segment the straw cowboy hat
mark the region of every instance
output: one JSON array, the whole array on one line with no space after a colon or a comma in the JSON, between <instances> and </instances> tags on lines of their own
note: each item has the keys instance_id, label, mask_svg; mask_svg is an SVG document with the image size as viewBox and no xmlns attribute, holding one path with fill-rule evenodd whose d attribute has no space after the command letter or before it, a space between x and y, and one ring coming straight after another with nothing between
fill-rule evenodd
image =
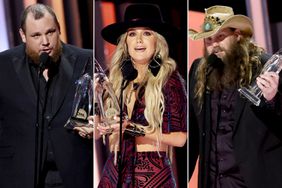
<instances>
[{"instance_id":1,"label":"straw cowboy hat","mask_svg":"<svg viewBox=\"0 0 282 188\"><path fill-rule=\"evenodd\" d=\"M227 28L233 28L240 29L242 33L246 35L251 37L253 33L253 29L252 22L247 16L241 15L234 15L233 9L231 7L225 6L221 6L218 5L205 9L205 15L204 22L202 26L202 31L198 32L192 29L189 29L189 37L194 40L196 40L206 38L211 36L217 33L220 29Z\"/></svg>"},{"instance_id":2,"label":"straw cowboy hat","mask_svg":"<svg viewBox=\"0 0 282 188\"><path fill-rule=\"evenodd\" d=\"M110 43L117 45L119 37L124 33L130 28L135 27L147 27L157 32L162 35L166 38L171 36L173 35L177 35L178 29L164 22L161 13L160 9L157 5L153 4L144 4L138 3L136 4L132 4L127 7L126 8L124 16L124 21L117 23L111 24L102 29L101 33L103 38Z\"/></svg>"}]
</instances>

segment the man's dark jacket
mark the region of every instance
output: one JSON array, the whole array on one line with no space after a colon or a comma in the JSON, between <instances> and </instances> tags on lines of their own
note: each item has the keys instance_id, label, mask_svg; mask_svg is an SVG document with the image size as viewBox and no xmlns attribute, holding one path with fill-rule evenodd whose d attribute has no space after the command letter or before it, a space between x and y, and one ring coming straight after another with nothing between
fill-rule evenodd
<instances>
[{"instance_id":1,"label":"man's dark jacket","mask_svg":"<svg viewBox=\"0 0 282 188\"><path fill-rule=\"evenodd\" d=\"M232 139L236 161L239 166L241 174L248 188L265 188L269 187L274 188L282 188L282 120L281 116L282 110L281 103L282 99L282 95L279 91L275 98L275 105L265 103L263 100L259 107L253 105L246 99L239 95L239 92L237 92L234 116L235 122ZM192 175L198 155L199 157L199 178L198 180L199 188L208 188L209 184L208 180L209 174L208 170L209 166L210 138L210 119L209 114L211 114L209 105L203 104L202 110L200 110L195 99L194 89L196 82L196 70L201 62L199 58L193 62L190 70L189 81L189 135L189 161L190 175ZM206 94L205 101L210 101L210 94Z\"/></svg>"},{"instance_id":2,"label":"man's dark jacket","mask_svg":"<svg viewBox=\"0 0 282 188\"><path fill-rule=\"evenodd\" d=\"M33 84L30 71L25 54L25 45L23 44L0 53L0 188L32 188L34 184L35 146L35 132L37 108L37 93ZM82 138L76 132L67 130L64 126L71 113L75 89L75 83L80 77L86 63L93 57L92 51L75 47L67 44L63 44L62 53L58 76L53 96L51 107L49 113L44 116L44 142L42 152L45 157L48 136L52 144L56 163L62 178L65 188L93 188L93 164L92 159L93 153L92 144L92 140Z\"/></svg>"}]
</instances>

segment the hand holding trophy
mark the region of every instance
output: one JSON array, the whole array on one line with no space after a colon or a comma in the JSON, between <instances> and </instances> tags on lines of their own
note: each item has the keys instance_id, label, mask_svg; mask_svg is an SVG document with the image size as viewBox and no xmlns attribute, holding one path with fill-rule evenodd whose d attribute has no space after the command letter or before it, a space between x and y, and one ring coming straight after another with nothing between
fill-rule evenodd
<instances>
[{"instance_id":1,"label":"hand holding trophy","mask_svg":"<svg viewBox=\"0 0 282 188\"><path fill-rule=\"evenodd\" d=\"M120 122L120 107L119 102L113 89L112 83L109 80L99 63L95 59L94 70L93 69L93 64L92 59L86 66L83 75L77 80L76 85L76 90L73 103L72 112L70 117L65 125L66 128L73 129L82 130L78 127L86 128L90 128L94 125L93 123L89 124L88 121L88 117L94 114L99 116L100 121L99 124L106 128L112 125ZM123 111L121 120L128 120L127 114ZM94 72L93 76L90 75ZM129 71L128 67L126 70Z\"/></svg>"},{"instance_id":2,"label":"hand holding trophy","mask_svg":"<svg viewBox=\"0 0 282 188\"><path fill-rule=\"evenodd\" d=\"M104 126L109 126L114 123L118 123L116 122L120 121L115 118L120 115L120 108L118 100L114 91L111 83L106 75L104 71L99 64L100 63L96 63L95 66L95 74L94 72L95 83L97 82L98 85L95 90L95 102L97 105L100 113L100 117L101 121ZM123 115L122 119L126 119L128 118L126 114L123 114ZM108 95L104 98L103 96L104 94ZM105 107L105 103L107 103L107 107Z\"/></svg>"},{"instance_id":3,"label":"hand holding trophy","mask_svg":"<svg viewBox=\"0 0 282 188\"><path fill-rule=\"evenodd\" d=\"M93 60L91 59L86 65L83 72L82 76L76 81L76 90L73 103L71 115L65 125L65 128L78 131L78 133L81 137L90 139L93 137L94 125L100 125L96 128L102 126L106 134L112 133L113 129L110 125L117 124L120 120L120 110L119 103L112 86L108 78L98 62L95 59L94 68L93 65ZM124 112L121 120L128 120L127 116ZM105 136L103 136L103 140L105 144Z\"/></svg>"},{"instance_id":4,"label":"hand holding trophy","mask_svg":"<svg viewBox=\"0 0 282 188\"><path fill-rule=\"evenodd\" d=\"M256 82L256 80L254 80L248 88L244 87L240 88L238 91L255 105L258 107L261 101L262 92L261 90L258 86ZM278 74L281 71L282 67L282 49L281 49L273 55L272 56L265 64L260 74L262 74L266 72L274 72Z\"/></svg>"},{"instance_id":5,"label":"hand holding trophy","mask_svg":"<svg viewBox=\"0 0 282 188\"><path fill-rule=\"evenodd\" d=\"M105 74L99 63L96 63L94 76L96 85L95 90L95 100L100 111L100 117L102 126L98 126L100 131L107 134L112 133L113 130L120 131L119 133L121 136L121 132L135 136L145 136L145 131L136 124L130 121L126 112L121 112L120 105L112 86L112 85L108 78ZM136 78L137 76L137 72L132 65L131 62L125 62L121 68L122 74L124 79L121 88L121 92L126 87L128 82ZM119 124L118 129L117 126L118 122ZM107 96L102 96L105 94ZM105 138L103 137L105 143Z\"/></svg>"}]
</instances>

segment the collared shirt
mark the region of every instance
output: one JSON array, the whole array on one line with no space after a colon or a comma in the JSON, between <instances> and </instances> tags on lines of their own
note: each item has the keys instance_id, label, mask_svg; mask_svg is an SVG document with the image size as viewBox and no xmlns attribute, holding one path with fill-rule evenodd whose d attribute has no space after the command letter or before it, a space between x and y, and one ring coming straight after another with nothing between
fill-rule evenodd
<instances>
[{"instance_id":1,"label":"collared shirt","mask_svg":"<svg viewBox=\"0 0 282 188\"><path fill-rule=\"evenodd\" d=\"M39 66L35 64L29 59L27 59L31 75L32 80L35 88L35 90L40 97L39 98L39 111L38 122L41 126L45 126L47 125L42 125L43 120L42 118L52 110L51 107L52 102L54 87L53 87L56 83L56 79L57 68L58 68L53 62L53 66L48 68L52 70L52 74L48 81L46 81L46 80L42 74L43 73L39 74ZM48 135L47 146L47 151L46 162L50 163L52 167L53 166L55 165L53 149L52 148L51 142ZM46 127L43 128L46 130ZM39 86L39 90L38 92L38 88ZM50 74L47 75L50 76Z\"/></svg>"},{"instance_id":2,"label":"collared shirt","mask_svg":"<svg viewBox=\"0 0 282 188\"><path fill-rule=\"evenodd\" d=\"M212 119L211 138L210 162L209 169L209 180L211 188L245 188L246 186L243 178L240 172L239 166L236 161L235 157L233 144L232 140L232 136L234 133L234 108L236 101L236 89L226 89L221 92L213 92L211 96L211 115Z\"/></svg>"}]
</instances>

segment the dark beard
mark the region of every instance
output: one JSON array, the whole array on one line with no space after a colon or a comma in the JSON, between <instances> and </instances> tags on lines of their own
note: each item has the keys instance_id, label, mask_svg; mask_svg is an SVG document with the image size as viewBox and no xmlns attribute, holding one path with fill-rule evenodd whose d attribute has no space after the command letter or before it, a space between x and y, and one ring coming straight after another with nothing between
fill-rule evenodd
<instances>
[{"instance_id":1,"label":"dark beard","mask_svg":"<svg viewBox=\"0 0 282 188\"><path fill-rule=\"evenodd\" d=\"M242 61L242 57L245 57L244 51L242 47L237 43L233 43L235 44L231 46L230 50L226 54L224 62L219 59L219 57L216 63L212 62L208 62L210 58L206 58L208 64L213 63L214 65L211 70L209 77L208 75L207 84L209 89L212 90L217 91L221 91L226 88L232 88L236 87L238 82L240 78L240 62Z\"/></svg>"},{"instance_id":2,"label":"dark beard","mask_svg":"<svg viewBox=\"0 0 282 188\"><path fill-rule=\"evenodd\" d=\"M26 53L27 55L32 61L33 62L36 64L39 64L39 54L36 52L27 47L26 48ZM50 56L52 62L57 62L59 59L62 53L62 45L61 41L54 50L54 54L51 58Z\"/></svg>"}]
</instances>

